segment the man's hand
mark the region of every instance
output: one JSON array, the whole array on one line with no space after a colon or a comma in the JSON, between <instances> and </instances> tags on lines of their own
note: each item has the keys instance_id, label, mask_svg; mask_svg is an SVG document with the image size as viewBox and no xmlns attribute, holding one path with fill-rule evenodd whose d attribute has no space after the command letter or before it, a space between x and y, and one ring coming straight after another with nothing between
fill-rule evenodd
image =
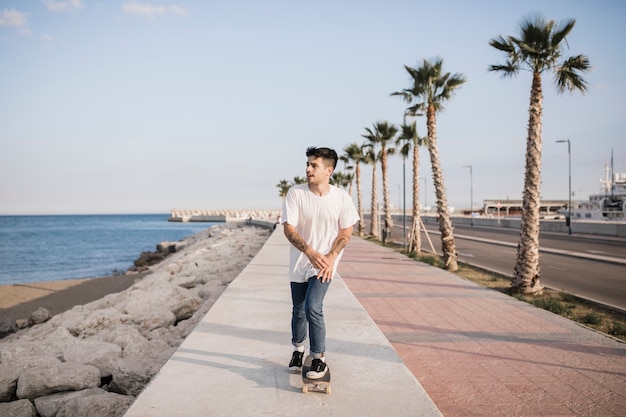
<instances>
[{"instance_id":1,"label":"man's hand","mask_svg":"<svg viewBox=\"0 0 626 417\"><path fill-rule=\"evenodd\" d=\"M314 268L321 271L328 268L333 265L331 265L328 260L326 256L314 250L310 249L304 252Z\"/></svg>"},{"instance_id":2,"label":"man's hand","mask_svg":"<svg viewBox=\"0 0 626 417\"><path fill-rule=\"evenodd\" d=\"M348 242L352 233L352 226L340 230L338 235L334 242L331 250L328 254L324 255L310 247L297 232L295 227L285 222L284 227L284 234L292 245L305 254L315 269L319 270L317 278L325 282L332 280L335 262L337 255L341 252Z\"/></svg>"},{"instance_id":3,"label":"man's hand","mask_svg":"<svg viewBox=\"0 0 626 417\"><path fill-rule=\"evenodd\" d=\"M323 268L319 268L318 279L321 279L322 283L332 281L336 255L328 254L323 257L325 261L325 265Z\"/></svg>"},{"instance_id":4,"label":"man's hand","mask_svg":"<svg viewBox=\"0 0 626 417\"><path fill-rule=\"evenodd\" d=\"M321 269L318 278L325 282L330 281L333 277L333 272L336 259L338 255L345 247L350 239L352 232L352 226L340 230L337 236L329 253L324 256L327 264L325 268Z\"/></svg>"},{"instance_id":5,"label":"man's hand","mask_svg":"<svg viewBox=\"0 0 626 417\"><path fill-rule=\"evenodd\" d=\"M320 253L315 250L307 244L297 232L296 228L292 225L285 223L284 226L284 233L289 242L296 248L304 254L305 254L315 269L319 269L326 268L328 265L326 258Z\"/></svg>"}]
</instances>

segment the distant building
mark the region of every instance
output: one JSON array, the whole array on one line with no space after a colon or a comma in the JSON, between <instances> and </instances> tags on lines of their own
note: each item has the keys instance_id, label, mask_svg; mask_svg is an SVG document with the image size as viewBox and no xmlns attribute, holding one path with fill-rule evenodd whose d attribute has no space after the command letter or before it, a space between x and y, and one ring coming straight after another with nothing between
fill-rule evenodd
<instances>
[{"instance_id":1,"label":"distant building","mask_svg":"<svg viewBox=\"0 0 626 417\"><path fill-rule=\"evenodd\" d=\"M506 199L498 200L483 200L483 213L487 216L521 216L523 200L512 200ZM560 216L558 212L560 209L567 208L568 200L542 200L540 203L540 216L544 217L551 216Z\"/></svg>"}]
</instances>

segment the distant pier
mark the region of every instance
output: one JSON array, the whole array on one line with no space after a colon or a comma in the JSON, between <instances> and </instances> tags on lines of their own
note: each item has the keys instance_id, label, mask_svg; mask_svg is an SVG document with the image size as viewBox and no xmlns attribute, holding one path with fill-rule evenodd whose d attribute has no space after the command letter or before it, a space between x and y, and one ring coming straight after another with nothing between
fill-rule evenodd
<instances>
[{"instance_id":1,"label":"distant pier","mask_svg":"<svg viewBox=\"0 0 626 417\"><path fill-rule=\"evenodd\" d=\"M270 220L277 221L281 213L281 209L244 209L232 210L228 209L220 210L194 210L172 209L168 221L173 222L218 222L241 221L250 219L257 220Z\"/></svg>"}]
</instances>

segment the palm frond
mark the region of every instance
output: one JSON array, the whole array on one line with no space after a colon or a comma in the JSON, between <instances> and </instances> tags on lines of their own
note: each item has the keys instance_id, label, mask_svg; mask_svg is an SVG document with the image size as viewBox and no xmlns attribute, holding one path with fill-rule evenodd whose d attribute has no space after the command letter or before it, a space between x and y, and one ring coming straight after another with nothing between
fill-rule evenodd
<instances>
[{"instance_id":1,"label":"palm frond","mask_svg":"<svg viewBox=\"0 0 626 417\"><path fill-rule=\"evenodd\" d=\"M414 122L410 124L403 124L401 127L401 131L400 135L396 139L396 146L399 146L399 152L402 156L404 158L408 157L411 150L417 140L418 135L417 134L416 123Z\"/></svg>"},{"instance_id":2,"label":"palm frond","mask_svg":"<svg viewBox=\"0 0 626 417\"><path fill-rule=\"evenodd\" d=\"M510 62L507 62L506 65L490 65L488 68L489 71L500 72L502 77L512 77L516 75L519 71L519 69L520 69L518 65L514 65Z\"/></svg>"},{"instance_id":3,"label":"palm frond","mask_svg":"<svg viewBox=\"0 0 626 417\"><path fill-rule=\"evenodd\" d=\"M579 55L577 56L571 57L564 61L561 66L556 69L555 74L555 82L557 86L558 92L569 91L567 92L579 91L583 93L587 91L588 83L584 80L580 74L580 72L587 72L590 68L589 58L583 55Z\"/></svg>"},{"instance_id":4,"label":"palm frond","mask_svg":"<svg viewBox=\"0 0 626 417\"><path fill-rule=\"evenodd\" d=\"M356 143L352 143L344 147L344 156L341 158L345 158L346 162L353 161L358 165L359 163L363 161L363 146Z\"/></svg>"},{"instance_id":5,"label":"palm frond","mask_svg":"<svg viewBox=\"0 0 626 417\"><path fill-rule=\"evenodd\" d=\"M505 52L509 54L514 53L515 49L510 39L506 38L505 38L501 35L499 35L499 36L493 39L489 42L489 45L501 51Z\"/></svg>"},{"instance_id":6,"label":"palm frond","mask_svg":"<svg viewBox=\"0 0 626 417\"><path fill-rule=\"evenodd\" d=\"M575 19L567 19L558 24L555 20L548 20L538 13L534 13L527 16L520 24L519 35L506 37L500 36L490 42L491 46L506 53L507 59L505 64L492 65L488 67L489 71L500 72L504 78L516 75L520 69L527 69L534 73L542 73L548 70L556 71L556 84L559 91L578 89L584 91L586 83L575 70L582 72L590 69L583 60L578 62L579 68L575 67L576 63L572 61L568 64L562 61L563 50L566 37L572 30L575 24Z\"/></svg>"},{"instance_id":7,"label":"palm frond","mask_svg":"<svg viewBox=\"0 0 626 417\"><path fill-rule=\"evenodd\" d=\"M413 98L413 95L408 91L404 90L404 91L395 92L390 94L390 96L401 96L405 102L410 103Z\"/></svg>"},{"instance_id":8,"label":"palm frond","mask_svg":"<svg viewBox=\"0 0 626 417\"><path fill-rule=\"evenodd\" d=\"M575 25L576 21L573 19L568 19L560 23L558 28L556 29L552 35L552 47L555 48L559 46L566 38L573 29Z\"/></svg>"},{"instance_id":9,"label":"palm frond","mask_svg":"<svg viewBox=\"0 0 626 417\"><path fill-rule=\"evenodd\" d=\"M406 115L413 117L417 117L425 115L422 113L425 112L427 107L427 105L424 101L419 103L414 104L416 105L411 106L406 109Z\"/></svg>"}]
</instances>

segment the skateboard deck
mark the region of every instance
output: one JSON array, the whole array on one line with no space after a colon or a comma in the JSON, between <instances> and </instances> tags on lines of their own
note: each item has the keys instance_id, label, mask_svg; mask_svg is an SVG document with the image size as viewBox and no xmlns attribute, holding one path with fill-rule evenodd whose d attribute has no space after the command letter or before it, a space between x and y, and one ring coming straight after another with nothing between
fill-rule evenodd
<instances>
[{"instance_id":1,"label":"skateboard deck","mask_svg":"<svg viewBox=\"0 0 626 417\"><path fill-rule=\"evenodd\" d=\"M311 369L312 361L313 360L312 356L308 355L305 360L302 367L302 379L303 381L302 392L306 393L310 391L315 392L322 392L327 394L331 393L330 379L331 379L330 373L330 369L328 367L326 374L322 378L318 379L310 379L306 377L306 373Z\"/></svg>"}]
</instances>

